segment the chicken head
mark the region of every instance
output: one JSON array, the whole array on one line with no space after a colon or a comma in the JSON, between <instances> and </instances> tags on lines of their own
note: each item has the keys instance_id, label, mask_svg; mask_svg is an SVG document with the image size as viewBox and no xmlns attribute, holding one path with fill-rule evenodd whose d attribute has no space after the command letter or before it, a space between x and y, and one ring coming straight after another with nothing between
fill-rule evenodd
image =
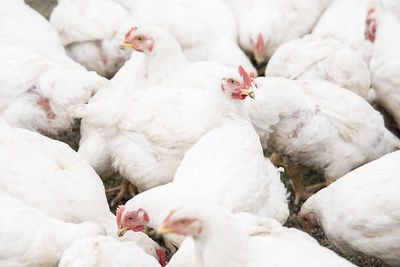
<instances>
[{"instance_id":1,"label":"chicken head","mask_svg":"<svg viewBox=\"0 0 400 267\"><path fill-rule=\"evenodd\" d=\"M142 209L140 209L136 211L131 211L124 213L125 206L124 205L120 205L117 209L117 217L116 217L118 228L117 233L120 237L124 235L127 231L131 230L135 232L141 231L145 230L147 225L149 221L149 217L147 213Z\"/></svg>"},{"instance_id":2,"label":"chicken head","mask_svg":"<svg viewBox=\"0 0 400 267\"><path fill-rule=\"evenodd\" d=\"M143 52L147 53L152 51L153 49L153 42L154 42L152 38L145 35L145 34L138 32L138 27L132 27L128 33L126 33L125 37L121 45L120 44L120 48L132 48L136 50L136 51Z\"/></svg>"},{"instance_id":3,"label":"chicken head","mask_svg":"<svg viewBox=\"0 0 400 267\"><path fill-rule=\"evenodd\" d=\"M202 230L202 224L200 220L196 218L182 217L178 215L176 215L174 210L172 210L164 220L162 225L161 226L157 231L158 234L174 233L178 234L187 235L197 235L201 234Z\"/></svg>"},{"instance_id":4,"label":"chicken head","mask_svg":"<svg viewBox=\"0 0 400 267\"><path fill-rule=\"evenodd\" d=\"M260 32L257 37L257 42L256 40L255 42L253 37L250 37L250 43L252 47L252 51L254 55L254 59L256 60L257 64L261 64L266 61L265 50L265 43L263 35Z\"/></svg>"},{"instance_id":5,"label":"chicken head","mask_svg":"<svg viewBox=\"0 0 400 267\"><path fill-rule=\"evenodd\" d=\"M306 230L307 231L309 231L316 228L320 228L317 218L313 213L304 214L300 213L298 216L298 219L302 226L302 228Z\"/></svg>"},{"instance_id":6,"label":"chicken head","mask_svg":"<svg viewBox=\"0 0 400 267\"><path fill-rule=\"evenodd\" d=\"M252 88L252 76L247 73L242 66L239 66L239 73L242 78L243 81L241 82L234 78L223 78L221 83L221 87L224 92L230 94L233 99L238 99L242 100L249 96L252 98L256 97Z\"/></svg>"}]
</instances>

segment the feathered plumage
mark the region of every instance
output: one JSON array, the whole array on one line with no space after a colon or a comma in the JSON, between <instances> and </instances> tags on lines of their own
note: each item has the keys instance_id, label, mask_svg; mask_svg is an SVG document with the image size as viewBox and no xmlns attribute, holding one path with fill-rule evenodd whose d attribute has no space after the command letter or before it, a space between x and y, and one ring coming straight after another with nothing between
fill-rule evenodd
<instances>
[{"instance_id":1,"label":"feathered plumage","mask_svg":"<svg viewBox=\"0 0 400 267\"><path fill-rule=\"evenodd\" d=\"M308 266L320 266L322 260L325 266L354 266L352 264L326 248L320 246L316 241L309 237L304 233L295 229L290 229L280 226L275 220L264 218L259 218L259 222L264 224L257 229L264 229L263 233L249 235L248 231L243 230L245 223L239 224L233 215L225 209L209 205L201 204L187 204L177 210L172 210L159 229L159 232L165 232L182 233L189 236L193 239L195 251L195 261L203 266L214 267L226 265L234 267L239 266L290 266L298 264L305 264ZM253 224L257 217L251 220Z\"/></svg>"},{"instance_id":2,"label":"feathered plumage","mask_svg":"<svg viewBox=\"0 0 400 267\"><path fill-rule=\"evenodd\" d=\"M347 174L333 184L317 193L305 202L299 214L299 218L305 228L310 227L321 226L332 244L345 254L350 255L367 254L381 259L387 264L397 267L400 263L400 230L398 226L400 222L400 198L398 191L400 180L398 176L399 170L400 152L393 152L358 168Z\"/></svg>"},{"instance_id":3,"label":"feathered plumage","mask_svg":"<svg viewBox=\"0 0 400 267\"><path fill-rule=\"evenodd\" d=\"M269 61L265 72L265 76L281 77L298 80L325 80L350 90L359 95L371 103L375 99L375 94L374 90L370 88L370 75L368 66L363 59L361 53L348 45L345 39L335 34L324 34L326 35L311 34L299 39L295 39L280 46Z\"/></svg>"},{"instance_id":4,"label":"feathered plumage","mask_svg":"<svg viewBox=\"0 0 400 267\"><path fill-rule=\"evenodd\" d=\"M95 1L91 0L64 0L59 2L53 11L50 18L51 23L59 33L62 43L65 47L68 55L88 69L96 71L100 75L111 78L130 56L130 51L120 51L119 46L125 34L134 23L132 18L124 8L113 2L108 0Z\"/></svg>"},{"instance_id":5,"label":"feathered plumage","mask_svg":"<svg viewBox=\"0 0 400 267\"><path fill-rule=\"evenodd\" d=\"M149 219L148 226L158 229L169 210L189 201L200 201L206 203L212 203L226 208L234 212L249 212L255 215L273 217L281 223L286 221L288 214L288 210L286 198L286 191L281 182L279 171L265 158L257 135L250 123L245 120L237 120L226 124L211 131L202 137L185 155L175 175L173 182L168 184L151 189L136 196L126 203L122 216L122 220L129 212L143 209L148 215ZM174 243L180 240L173 238Z\"/></svg>"}]
</instances>

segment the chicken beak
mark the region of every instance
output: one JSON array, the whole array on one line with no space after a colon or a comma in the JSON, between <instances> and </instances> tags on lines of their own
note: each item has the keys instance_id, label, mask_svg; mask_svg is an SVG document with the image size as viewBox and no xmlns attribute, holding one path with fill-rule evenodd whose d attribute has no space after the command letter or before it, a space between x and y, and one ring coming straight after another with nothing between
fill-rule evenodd
<instances>
[{"instance_id":1,"label":"chicken beak","mask_svg":"<svg viewBox=\"0 0 400 267\"><path fill-rule=\"evenodd\" d=\"M122 237L126 232L130 230L130 228L128 227L124 227L120 226L117 230L117 233L118 237Z\"/></svg>"},{"instance_id":2,"label":"chicken beak","mask_svg":"<svg viewBox=\"0 0 400 267\"><path fill-rule=\"evenodd\" d=\"M159 235L163 234L172 233L173 231L173 230L169 228L164 225L160 226L157 230L157 234Z\"/></svg>"},{"instance_id":3,"label":"chicken beak","mask_svg":"<svg viewBox=\"0 0 400 267\"><path fill-rule=\"evenodd\" d=\"M253 89L251 88L247 88L245 89L241 89L240 91L242 95L247 95L254 99L255 98L255 94Z\"/></svg>"},{"instance_id":4,"label":"chicken beak","mask_svg":"<svg viewBox=\"0 0 400 267\"><path fill-rule=\"evenodd\" d=\"M119 48L123 50L127 48L135 48L133 46L125 41L124 41L120 44Z\"/></svg>"}]
</instances>

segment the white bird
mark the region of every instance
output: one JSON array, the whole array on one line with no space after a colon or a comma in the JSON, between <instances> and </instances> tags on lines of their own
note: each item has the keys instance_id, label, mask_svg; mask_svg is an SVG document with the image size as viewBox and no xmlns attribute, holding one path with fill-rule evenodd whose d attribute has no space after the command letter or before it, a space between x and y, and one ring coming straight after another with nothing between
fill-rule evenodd
<instances>
[{"instance_id":1,"label":"white bird","mask_svg":"<svg viewBox=\"0 0 400 267\"><path fill-rule=\"evenodd\" d=\"M249 121L241 119L236 119L212 130L202 137L185 155L175 175L173 182L165 185L156 187L139 194L118 209L117 216L119 231L122 235L128 230L138 231L147 226L156 229L162 224L163 218L167 215L168 211L189 201L197 201L222 206L235 213L242 212L247 212L261 216L271 217L283 224L286 220L289 214L286 197L286 191L280 179L280 172L264 157L262 147L257 134ZM171 239L175 244L181 241L173 236Z\"/></svg>"},{"instance_id":2,"label":"white bird","mask_svg":"<svg viewBox=\"0 0 400 267\"><path fill-rule=\"evenodd\" d=\"M143 251L135 242L129 241L121 242L111 237L103 236L98 236L96 237L82 239L70 246L63 254L58 266L63 267L107 267L111 266L132 267L159 267L160 265L155 258L143 252Z\"/></svg>"},{"instance_id":3,"label":"white bird","mask_svg":"<svg viewBox=\"0 0 400 267\"><path fill-rule=\"evenodd\" d=\"M4 192L0 187L0 211L2 215L0 222L0 266L56 266L62 254L68 247L81 238L100 235L104 234L104 229L96 223L92 222L86 222L78 224L64 222L47 216L39 210L24 204L20 201Z\"/></svg>"},{"instance_id":4,"label":"white bird","mask_svg":"<svg viewBox=\"0 0 400 267\"><path fill-rule=\"evenodd\" d=\"M210 61L200 62L191 62L187 60L175 38L165 29L155 26L139 26L131 29L126 35L122 46L132 48L139 52L132 53L131 57L112 79L110 84L111 90L103 90L90 100L90 105L108 105L110 110L114 110L121 98L124 103L127 95L135 94L137 90L152 87L193 87L204 90L219 87L221 79L225 73L232 71L219 63ZM103 131L112 132L112 127L116 127L115 123L110 129L110 123L115 122L115 114L111 112L104 114L101 107L102 114L107 117L107 121L103 120L108 126L101 125L104 130L100 131L97 121L102 120L96 115L93 122L85 116L81 121L81 138L79 152L102 177L112 175L114 170L111 166L111 152L107 146L108 140ZM153 101L167 101L168 93L155 93L153 88L153 93L141 93ZM135 100L128 104L129 108L132 103L139 101L148 109L148 100ZM160 94L159 100L155 100L153 94ZM176 93L169 89L170 94L175 95ZM81 116L70 112L71 116Z\"/></svg>"},{"instance_id":5,"label":"white bird","mask_svg":"<svg viewBox=\"0 0 400 267\"><path fill-rule=\"evenodd\" d=\"M149 0L145 1L135 0L113 0L127 9L138 23L142 24L153 25L165 28L178 40L186 57L191 61L216 61L229 67L235 67L241 65L250 72L256 73L256 70L249 60L237 44L237 28L234 16L228 6L220 0L191 0L190 4L185 0L169 0L168 2L161 0Z\"/></svg>"},{"instance_id":6,"label":"white bird","mask_svg":"<svg viewBox=\"0 0 400 267\"><path fill-rule=\"evenodd\" d=\"M61 131L70 130L73 124L73 120L67 117L67 110L70 106L87 102L89 98L99 90L108 86L108 81L93 72L88 72L82 68L71 68L67 66L56 63L26 48L14 45L9 45L5 46L0 46L0 56L2 60L0 63L0 79L1 83L0 88L0 116L11 125L17 127L21 127L47 134L56 134Z\"/></svg>"},{"instance_id":7,"label":"white bird","mask_svg":"<svg viewBox=\"0 0 400 267\"><path fill-rule=\"evenodd\" d=\"M326 34L322 35L314 34L309 34L300 39L294 39L280 46L276 51L269 61L265 72L265 76L280 77L297 80L326 80L354 92L370 102L376 99L374 90L370 88L370 74L368 66L365 62L361 54L357 49L350 47L344 37L334 34Z\"/></svg>"},{"instance_id":8,"label":"white bird","mask_svg":"<svg viewBox=\"0 0 400 267\"><path fill-rule=\"evenodd\" d=\"M87 221L95 222L104 227L108 235L116 237L116 219L109 209L102 181L91 167L74 151L66 144L27 130L9 127L4 121L0 120L0 168L2 168L2 178L0 182L0 189L24 203L41 211L51 218L70 223L81 223ZM141 233L136 233L127 237L127 240L134 241L149 254L158 258L159 246Z\"/></svg>"},{"instance_id":9,"label":"white bird","mask_svg":"<svg viewBox=\"0 0 400 267\"><path fill-rule=\"evenodd\" d=\"M387 10L378 22L377 29L376 41L374 46L372 58L370 64L370 68L372 79L372 84L375 89L377 96L377 102L387 110L389 114L393 117L397 125L397 128L400 128L400 91L399 93L400 80L400 17L396 17L393 13Z\"/></svg>"},{"instance_id":10,"label":"white bird","mask_svg":"<svg viewBox=\"0 0 400 267\"><path fill-rule=\"evenodd\" d=\"M258 88L255 92L258 97L246 103L252 122L260 136L263 147L284 157L283 161L275 156L271 158L272 162L286 167L294 184L295 198L296 203L310 195L306 190L300 180L300 173L303 166L322 171L328 184L359 166L400 148L400 140L385 128L382 116L369 105L364 99L353 93L328 82L320 81L295 81L282 78L260 77L254 81ZM310 186L310 190L316 188Z\"/></svg>"},{"instance_id":11,"label":"white bird","mask_svg":"<svg viewBox=\"0 0 400 267\"><path fill-rule=\"evenodd\" d=\"M237 222L232 214L224 208L202 204L187 204L180 208L170 212L159 229L158 233L176 233L188 236L193 239L195 250L195 261L205 267L233 266L293 266L297 265L320 266L322 261L325 266L355 266L332 251L321 246L314 240L299 230L282 227L278 222L265 218L260 218L259 222L265 225L256 227L264 233L255 233L251 235Z\"/></svg>"},{"instance_id":12,"label":"white bird","mask_svg":"<svg viewBox=\"0 0 400 267\"><path fill-rule=\"evenodd\" d=\"M397 191L400 185L399 172L400 152L396 151L360 167L347 174L327 188L321 190L306 201L303 205L299 215L299 219L305 229L309 229L317 227L322 227L329 241L342 252L347 255L359 255L366 254L380 259L390 266L400 266L400 196Z\"/></svg>"},{"instance_id":13,"label":"white bird","mask_svg":"<svg viewBox=\"0 0 400 267\"><path fill-rule=\"evenodd\" d=\"M0 183L1 188L12 196L19 199L24 203L40 210L50 217L67 222L78 223L86 221L94 221L105 227L109 233L115 233L115 216L110 212L104 190L102 181L90 166L66 144L27 130L2 125L0 129L0 164L3 174Z\"/></svg>"},{"instance_id":14,"label":"white bird","mask_svg":"<svg viewBox=\"0 0 400 267\"><path fill-rule=\"evenodd\" d=\"M207 90L194 88L172 88L155 87L144 90L138 90L133 94L112 99L105 99L84 105L77 106L71 110L71 116L83 118L92 128L97 128L107 145L107 151L113 166L121 175L135 185L140 192L171 181L185 152L193 146L202 135L226 122L234 119L238 116L246 118L247 114L242 101L249 95L254 96L250 86L250 76L240 67L240 74L230 71L220 77L217 83ZM89 158L88 162L93 162Z\"/></svg>"},{"instance_id":15,"label":"white bird","mask_svg":"<svg viewBox=\"0 0 400 267\"><path fill-rule=\"evenodd\" d=\"M2 26L0 29L0 36L1 44L16 45L23 46L48 59L64 66L73 68L84 69L84 67L74 61L66 55L65 50L56 31L45 18L38 13L29 6L25 4L23 0L3 0L0 9L0 23Z\"/></svg>"},{"instance_id":16,"label":"white bird","mask_svg":"<svg viewBox=\"0 0 400 267\"><path fill-rule=\"evenodd\" d=\"M280 45L292 39L301 37L309 33L331 1L332 0L314 0L310 1L278 0L225 0L231 7L235 14L239 30L239 42L241 47L248 53L252 53L256 61L259 65L265 63L273 54Z\"/></svg>"},{"instance_id":17,"label":"white bird","mask_svg":"<svg viewBox=\"0 0 400 267\"><path fill-rule=\"evenodd\" d=\"M375 40L376 28L376 23L382 11L382 5L381 0L333 0L330 6L328 7L315 26L312 32L314 34L336 34L345 38L350 46L361 52L366 63L369 63L371 56L373 44Z\"/></svg>"},{"instance_id":18,"label":"white bird","mask_svg":"<svg viewBox=\"0 0 400 267\"><path fill-rule=\"evenodd\" d=\"M130 15L124 8L110 0L61 0L54 9L50 17L50 22L59 33L62 43L65 47L69 56L84 66L89 70L94 70L100 75L111 78L130 56L130 51L120 51L119 46L125 34L133 23Z\"/></svg>"},{"instance_id":19,"label":"white bird","mask_svg":"<svg viewBox=\"0 0 400 267\"><path fill-rule=\"evenodd\" d=\"M1 57L1 90L2 100L0 111L6 120L10 122L12 125L54 134L61 130L67 130L71 128L71 120L66 117L66 108L72 104L85 103L98 89L106 86L107 81L94 73L88 73L85 68L66 55L64 48L57 33L47 20L20 0L4 0L0 8L0 20Z\"/></svg>"},{"instance_id":20,"label":"white bird","mask_svg":"<svg viewBox=\"0 0 400 267\"><path fill-rule=\"evenodd\" d=\"M233 70L220 63L213 61L192 62L188 60L174 36L167 30L157 26L141 25L132 27L130 31L126 33L125 38L120 47L131 48L145 55L145 59L139 64L131 64L131 61L137 61L136 55L127 62L127 69L124 65L120 72L126 72L128 67L130 70L130 79L124 75L121 79L117 73L116 80L125 79L123 81L126 90L133 87L137 89L155 86L183 86L201 88L209 88L215 85L215 82L219 82L221 78L220 71ZM127 83L128 78L131 82Z\"/></svg>"}]
</instances>

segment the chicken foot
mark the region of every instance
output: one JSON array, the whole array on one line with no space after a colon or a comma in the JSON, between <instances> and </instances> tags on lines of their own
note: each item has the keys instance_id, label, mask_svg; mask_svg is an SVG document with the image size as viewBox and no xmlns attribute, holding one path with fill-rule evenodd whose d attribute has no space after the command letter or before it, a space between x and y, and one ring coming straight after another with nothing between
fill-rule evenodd
<instances>
[{"instance_id":1,"label":"chicken foot","mask_svg":"<svg viewBox=\"0 0 400 267\"><path fill-rule=\"evenodd\" d=\"M294 202L295 206L299 204L300 200L305 200L310 197L313 193L322 188L326 186L326 183L320 183L310 186L305 187L301 179L301 174L303 167L292 164L285 162L281 155L273 152L269 158L271 162L275 165L279 167L283 167L287 170L288 174L291 179L291 184L293 188L295 198Z\"/></svg>"},{"instance_id":2,"label":"chicken foot","mask_svg":"<svg viewBox=\"0 0 400 267\"><path fill-rule=\"evenodd\" d=\"M107 193L111 193L119 191L117 195L111 202L111 206L113 206L121 200L125 195L129 195L132 197L136 195L136 187L132 184L126 179L123 179L123 180L119 186L112 188L108 189L107 188L105 192Z\"/></svg>"}]
</instances>

